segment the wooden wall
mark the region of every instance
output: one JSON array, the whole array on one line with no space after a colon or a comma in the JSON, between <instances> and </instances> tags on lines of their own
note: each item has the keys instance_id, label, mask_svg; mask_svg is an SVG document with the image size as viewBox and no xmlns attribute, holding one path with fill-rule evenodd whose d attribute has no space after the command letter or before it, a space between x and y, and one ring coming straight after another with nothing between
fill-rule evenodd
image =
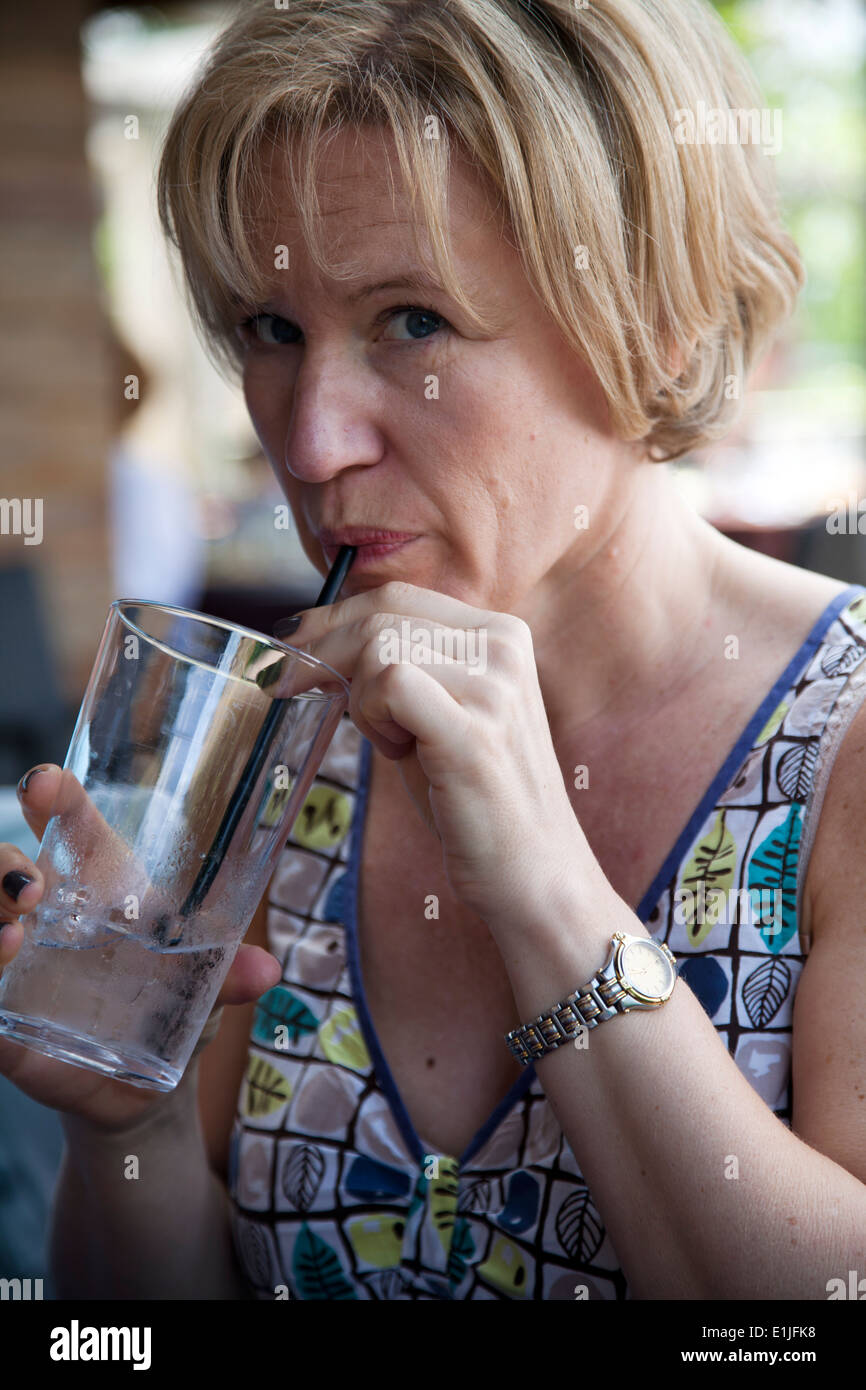
<instances>
[{"instance_id":1,"label":"wooden wall","mask_svg":"<svg viewBox=\"0 0 866 1390\"><path fill-rule=\"evenodd\" d=\"M0 275L3 283L0 316L0 497L42 499L42 543L26 544L22 535L0 534L0 566L27 564L36 572L64 694L75 703L80 699L110 602L107 453L116 414L114 374L117 370L109 325L102 309L102 289L93 254L94 227L99 215L98 191L85 156L87 113L81 77L79 27L92 8L83 0L27 1L3 6L0 21Z\"/></svg>"}]
</instances>

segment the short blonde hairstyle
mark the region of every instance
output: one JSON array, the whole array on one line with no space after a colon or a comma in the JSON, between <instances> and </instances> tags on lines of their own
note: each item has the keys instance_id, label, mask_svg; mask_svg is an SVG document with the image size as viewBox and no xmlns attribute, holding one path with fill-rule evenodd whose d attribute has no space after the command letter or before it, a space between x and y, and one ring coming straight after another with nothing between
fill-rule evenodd
<instances>
[{"instance_id":1,"label":"short blonde hairstyle","mask_svg":"<svg viewBox=\"0 0 866 1390\"><path fill-rule=\"evenodd\" d=\"M642 440L651 459L671 460L727 433L739 411L748 373L792 309L805 277L799 250L780 222L771 159L755 142L682 140L682 112L761 110L762 96L749 67L709 0L418 0L254 0L245 0L237 16L216 39L198 76L172 116L161 154L156 190L161 225L179 252L192 317L217 368L238 375L243 351L233 331L240 307L261 305L265 286L248 238L249 214L261 209L265 192L262 155L268 142L297 151L300 177L289 171L292 199L311 257L322 273L341 278L354 268L325 262L317 234L317 160L322 140L346 127L391 129L410 206L420 206L441 283L478 326L486 323L457 280L449 248L446 196L452 142L491 189L529 281L570 344L596 375L607 400L615 432L624 440Z\"/></svg>"}]
</instances>

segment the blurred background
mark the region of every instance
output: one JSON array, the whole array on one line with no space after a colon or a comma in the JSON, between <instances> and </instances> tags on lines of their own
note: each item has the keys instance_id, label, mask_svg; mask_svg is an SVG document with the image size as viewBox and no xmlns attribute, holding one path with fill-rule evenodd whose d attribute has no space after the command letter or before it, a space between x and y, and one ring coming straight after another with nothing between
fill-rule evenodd
<instances>
[{"instance_id":1,"label":"blurred background","mask_svg":"<svg viewBox=\"0 0 866 1390\"><path fill-rule=\"evenodd\" d=\"M38 847L19 814L14 784L34 762L62 761L112 598L130 596L184 605L270 632L276 619L313 603L320 584L293 531L275 526L275 508L284 501L248 420L240 390L228 387L212 367L193 331L156 219L154 181L159 146L172 109L210 40L234 13L235 5L183 4L108 6L96 0L5 0L0 9L0 261L3 282L0 441L0 835L34 857ZM751 378L740 423L719 445L671 465L683 488L706 518L740 542L844 581L866 584L866 371L864 298L866 249L865 9L855 0L721 0L716 8L751 61L769 108L782 111L782 147L774 158L785 220L804 256L808 278L795 315ZM42 1277L46 1210L61 1145L58 1119L0 1080L0 1245L0 1277ZM16 1121L33 1143L13 1148ZM14 1199L15 1221L3 1220Z\"/></svg>"}]
</instances>

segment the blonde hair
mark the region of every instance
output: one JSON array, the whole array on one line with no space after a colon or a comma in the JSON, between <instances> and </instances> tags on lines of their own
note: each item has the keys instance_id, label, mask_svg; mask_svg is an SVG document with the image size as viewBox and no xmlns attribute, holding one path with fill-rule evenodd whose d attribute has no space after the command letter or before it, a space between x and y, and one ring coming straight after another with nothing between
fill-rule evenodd
<instances>
[{"instance_id":1,"label":"blonde hair","mask_svg":"<svg viewBox=\"0 0 866 1390\"><path fill-rule=\"evenodd\" d=\"M261 304L265 283L248 240L248 218L266 198L261 157L268 142L297 151L300 179L290 168L291 195L312 259L322 272L340 278L354 268L325 262L317 234L317 160L323 136L369 124L391 131L412 210L420 204L441 283L480 328L486 320L460 286L449 251L446 196L452 141L497 197L527 277L568 342L600 380L618 436L643 441L650 459L669 460L725 434L738 414L748 373L792 308L805 277L798 250L779 220L771 158L754 142L682 140L676 121L699 109L761 109L761 94L749 67L708 0L468 0L285 0L246 0L237 16L215 40L202 70L172 116L161 155L156 195L162 228L180 253L188 303L206 348L219 369L239 372L242 350L233 331L239 306Z\"/></svg>"}]
</instances>

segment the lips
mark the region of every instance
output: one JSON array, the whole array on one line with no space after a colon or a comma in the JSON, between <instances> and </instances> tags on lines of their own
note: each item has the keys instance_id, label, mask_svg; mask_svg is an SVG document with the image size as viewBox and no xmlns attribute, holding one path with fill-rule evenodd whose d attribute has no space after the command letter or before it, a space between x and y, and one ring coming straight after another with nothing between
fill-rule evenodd
<instances>
[{"instance_id":1,"label":"lips","mask_svg":"<svg viewBox=\"0 0 866 1390\"><path fill-rule=\"evenodd\" d=\"M339 547L346 544L360 547L370 545L386 545L397 544L414 538L415 533L401 532L380 528L352 526L331 530L323 527L317 534L321 544L327 548Z\"/></svg>"},{"instance_id":2,"label":"lips","mask_svg":"<svg viewBox=\"0 0 866 1390\"><path fill-rule=\"evenodd\" d=\"M358 547L345 583L350 583L353 575L360 571L373 567L392 556L402 552L405 548L419 538L411 537L407 540L389 544L371 544ZM339 552L339 546L324 547L324 552L329 565L333 564Z\"/></svg>"}]
</instances>

